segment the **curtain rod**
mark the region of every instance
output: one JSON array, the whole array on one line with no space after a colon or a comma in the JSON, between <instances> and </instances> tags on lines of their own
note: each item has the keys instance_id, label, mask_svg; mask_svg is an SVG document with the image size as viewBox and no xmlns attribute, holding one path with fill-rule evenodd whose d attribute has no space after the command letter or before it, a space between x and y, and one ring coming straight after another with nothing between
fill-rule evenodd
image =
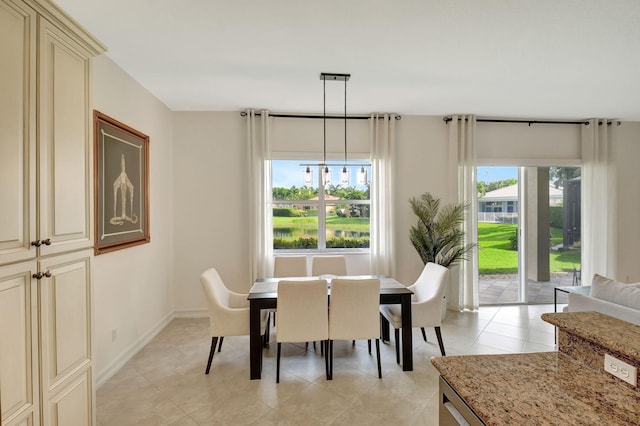
<instances>
[{"instance_id":1,"label":"curtain rod","mask_svg":"<svg viewBox=\"0 0 640 426\"><path fill-rule=\"evenodd\" d=\"M287 118L301 118L320 119L324 119L323 115L299 114L289 114L273 113L268 114L270 117ZM372 118L369 116L356 115L347 116L347 119L352 120L366 120ZM327 115L325 119L339 119L344 120L344 115L340 116L333 116ZM242 117L244 117L248 114L244 111L239 112ZM396 114L395 119L397 120L401 120L401 116ZM258 111L254 113L257 115L262 115L262 112Z\"/></svg>"},{"instance_id":2,"label":"curtain rod","mask_svg":"<svg viewBox=\"0 0 640 426\"><path fill-rule=\"evenodd\" d=\"M562 121L540 120L511 119L485 119L479 118L475 120L478 122L509 123L525 123L529 125L536 124L558 124L589 125L589 121L586 120L582 121ZM447 123L451 122L453 117L447 116L443 118L443 122Z\"/></svg>"}]
</instances>

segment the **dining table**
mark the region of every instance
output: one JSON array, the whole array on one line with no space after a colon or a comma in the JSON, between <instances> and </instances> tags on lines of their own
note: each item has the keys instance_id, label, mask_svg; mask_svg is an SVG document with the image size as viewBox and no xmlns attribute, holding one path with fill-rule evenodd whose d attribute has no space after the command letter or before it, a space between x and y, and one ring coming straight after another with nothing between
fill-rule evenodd
<instances>
[{"instance_id":1,"label":"dining table","mask_svg":"<svg viewBox=\"0 0 640 426\"><path fill-rule=\"evenodd\" d=\"M261 309L277 309L277 290L278 282L282 280L303 280L326 279L328 286L328 296L330 296L331 281L335 278L352 279L367 279L376 278L380 279L380 304L397 304L401 305L402 328L401 332L402 350L402 371L413 371L411 304L412 291L391 277L372 275L343 276L298 277L278 278L265 278L257 279L252 286L247 297L250 305L250 380L261 379L262 363L262 353L263 345L261 337ZM382 341L389 341L389 323L381 324Z\"/></svg>"}]
</instances>

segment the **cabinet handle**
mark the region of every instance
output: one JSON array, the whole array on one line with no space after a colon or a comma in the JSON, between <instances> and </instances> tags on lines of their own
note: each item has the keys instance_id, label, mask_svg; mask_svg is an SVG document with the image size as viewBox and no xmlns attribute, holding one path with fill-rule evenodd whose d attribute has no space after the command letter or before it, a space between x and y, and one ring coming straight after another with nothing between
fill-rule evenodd
<instances>
[{"instance_id":1,"label":"cabinet handle","mask_svg":"<svg viewBox=\"0 0 640 426\"><path fill-rule=\"evenodd\" d=\"M51 241L48 237L46 240L41 241L42 243L43 244L47 246L50 246L51 245Z\"/></svg>"},{"instance_id":2,"label":"cabinet handle","mask_svg":"<svg viewBox=\"0 0 640 426\"><path fill-rule=\"evenodd\" d=\"M36 247L40 247L42 243L40 240L36 240L31 242L31 245Z\"/></svg>"},{"instance_id":3,"label":"cabinet handle","mask_svg":"<svg viewBox=\"0 0 640 426\"><path fill-rule=\"evenodd\" d=\"M41 272L34 273L31 277L39 280L45 277L48 278L52 276L52 274L48 269L47 271L43 273Z\"/></svg>"}]
</instances>

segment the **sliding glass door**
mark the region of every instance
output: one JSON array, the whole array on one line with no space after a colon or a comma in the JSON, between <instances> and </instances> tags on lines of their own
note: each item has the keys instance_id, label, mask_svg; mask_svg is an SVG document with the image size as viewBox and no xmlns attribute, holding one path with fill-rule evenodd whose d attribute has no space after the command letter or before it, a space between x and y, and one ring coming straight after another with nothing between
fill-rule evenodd
<instances>
[{"instance_id":1,"label":"sliding glass door","mask_svg":"<svg viewBox=\"0 0 640 426\"><path fill-rule=\"evenodd\" d=\"M478 191L478 213L477 222L479 250L478 254L480 293L480 304L543 303L553 303L554 287L575 284L579 277L581 253L580 246L581 231L580 212L581 184L580 186L580 167L536 167L477 167Z\"/></svg>"}]
</instances>

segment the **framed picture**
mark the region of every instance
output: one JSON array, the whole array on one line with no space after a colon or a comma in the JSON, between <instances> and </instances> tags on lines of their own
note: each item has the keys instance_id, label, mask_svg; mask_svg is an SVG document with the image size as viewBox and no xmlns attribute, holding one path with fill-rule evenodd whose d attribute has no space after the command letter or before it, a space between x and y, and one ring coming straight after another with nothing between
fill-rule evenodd
<instances>
[{"instance_id":1,"label":"framed picture","mask_svg":"<svg viewBox=\"0 0 640 426\"><path fill-rule=\"evenodd\" d=\"M149 137L142 133L94 109L94 174L95 196L95 237L94 250L96 255L150 242L149 219Z\"/></svg>"}]
</instances>

